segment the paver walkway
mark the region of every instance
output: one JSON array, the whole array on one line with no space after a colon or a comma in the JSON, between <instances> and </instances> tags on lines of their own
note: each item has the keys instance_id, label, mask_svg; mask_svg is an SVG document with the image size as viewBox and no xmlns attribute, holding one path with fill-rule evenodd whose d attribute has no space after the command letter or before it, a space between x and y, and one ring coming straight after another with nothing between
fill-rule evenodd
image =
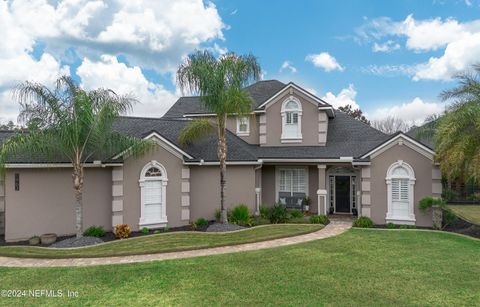
<instances>
[{"instance_id":1,"label":"paver walkway","mask_svg":"<svg viewBox=\"0 0 480 307\"><path fill-rule=\"evenodd\" d=\"M284 246L332 237L340 234L351 228L352 222L351 218L337 217L333 217L330 224L318 231L303 235L260 242L236 245L195 250L163 253L139 255L111 257L85 258L59 259L16 258L12 257L0 257L0 266L9 267L54 267L85 266L119 264L175 259L188 258L200 256L205 256L256 250Z\"/></svg>"}]
</instances>

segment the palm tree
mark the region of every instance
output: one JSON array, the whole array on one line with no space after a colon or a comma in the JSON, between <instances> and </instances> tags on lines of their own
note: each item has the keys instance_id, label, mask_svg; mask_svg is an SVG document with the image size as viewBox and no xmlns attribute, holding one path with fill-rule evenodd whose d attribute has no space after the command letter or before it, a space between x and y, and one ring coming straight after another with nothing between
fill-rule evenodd
<instances>
[{"instance_id":1,"label":"palm tree","mask_svg":"<svg viewBox=\"0 0 480 307\"><path fill-rule=\"evenodd\" d=\"M179 141L184 144L211 133L216 129L218 138L217 152L220 166L220 206L222 223L227 223L227 213L225 209L225 196L227 147L226 136L226 123L228 114L249 115L252 110L252 99L243 88L251 83L259 79L261 70L257 58L252 55L237 55L233 53L228 53L216 58L208 51L198 51L189 55L183 64L181 64L177 72L177 80L182 92L188 91L199 95L201 102L206 110L217 115L215 120L202 119L193 121L182 130Z\"/></svg>"},{"instance_id":2,"label":"palm tree","mask_svg":"<svg viewBox=\"0 0 480 307\"><path fill-rule=\"evenodd\" d=\"M0 153L0 166L2 171L9 158L18 154L27 155L38 155L57 160L66 161L72 164L72 174L75 202L76 236L81 237L83 233L83 217L82 213L83 205L84 167L87 162L104 157L111 157L115 153L128 149L135 155L140 154L152 147L151 143L138 139L114 133L112 127L115 120L120 115L131 109L132 105L136 100L129 95L121 96L108 89L101 89L86 91L77 85L74 80L69 77L63 76L58 79L53 90L41 84L29 82L22 83L14 90L14 97L19 101L21 108L19 122L28 126L28 131L20 131L5 143Z\"/></svg>"},{"instance_id":3,"label":"palm tree","mask_svg":"<svg viewBox=\"0 0 480 307\"><path fill-rule=\"evenodd\" d=\"M434 139L437 156L436 157L441 164L442 173L449 179L472 179L477 182L480 178L480 65L474 65L474 72L466 72L456 76L459 82L459 86L447 91L442 92L441 97L444 101L453 99L454 103L448 109L443 116L435 119L427 129L434 130Z\"/></svg>"}]
</instances>

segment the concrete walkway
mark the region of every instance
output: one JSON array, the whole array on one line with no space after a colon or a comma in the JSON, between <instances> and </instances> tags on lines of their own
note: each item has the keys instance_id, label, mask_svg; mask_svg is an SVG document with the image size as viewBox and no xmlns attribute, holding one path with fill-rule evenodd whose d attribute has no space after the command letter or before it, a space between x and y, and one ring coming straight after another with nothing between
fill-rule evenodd
<instances>
[{"instance_id":1,"label":"concrete walkway","mask_svg":"<svg viewBox=\"0 0 480 307\"><path fill-rule=\"evenodd\" d=\"M86 258L58 259L15 258L11 257L0 257L0 267L53 267L86 266L120 264L177 259L214 255L271 248L318 240L338 235L351 228L352 220L346 217L333 217L330 224L318 231L308 234L285 238L276 239L268 241L229 246L211 248L187 251L152 254L112 257Z\"/></svg>"}]
</instances>

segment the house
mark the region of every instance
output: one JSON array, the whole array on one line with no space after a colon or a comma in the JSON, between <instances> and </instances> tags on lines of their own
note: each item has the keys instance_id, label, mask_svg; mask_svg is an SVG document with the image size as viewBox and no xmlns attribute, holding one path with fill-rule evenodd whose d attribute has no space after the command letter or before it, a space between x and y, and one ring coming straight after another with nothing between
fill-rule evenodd
<instances>
[{"instance_id":1,"label":"house","mask_svg":"<svg viewBox=\"0 0 480 307\"><path fill-rule=\"evenodd\" d=\"M283 203L290 207L300 207L305 196L311 198L310 211L314 213L357 214L370 217L377 224L389 223L432 226L432 215L420 212L416 204L424 196L441 196L441 176L438 166L433 162L434 152L430 147L403 133L387 135L335 109L326 102L294 83L285 84L275 80L259 81L246 88L255 103L251 116L239 117L234 114L228 117L228 149L226 203L228 208L240 203L248 205L252 212L258 212L261 204ZM88 161L85 174L84 203L84 226L99 225L109 230L116 224L127 223L135 230L142 228L174 227L186 225L200 217L213 219L215 210L219 207L219 176L216 138L212 136L185 146L178 144L179 131L194 118L208 118L214 116L203 109L199 97L181 97L162 118L121 117L114 125L115 131L137 137L154 140L158 145L155 150L141 157L134 158L122 153L112 157L96 157ZM74 233L74 201L71 180L71 166L65 161L51 161L41 157L16 157L6 164L7 170L0 192L0 208L4 221L1 225L7 241L26 239L33 235L52 232L61 235ZM0 140L8 138L8 133L2 132Z\"/></svg>"}]
</instances>

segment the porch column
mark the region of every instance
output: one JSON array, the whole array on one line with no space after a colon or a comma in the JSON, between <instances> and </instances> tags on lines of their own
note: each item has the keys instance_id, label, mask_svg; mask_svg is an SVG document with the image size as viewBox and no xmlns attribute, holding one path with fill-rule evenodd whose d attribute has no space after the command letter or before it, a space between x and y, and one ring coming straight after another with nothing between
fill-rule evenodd
<instances>
[{"instance_id":1,"label":"porch column","mask_svg":"<svg viewBox=\"0 0 480 307\"><path fill-rule=\"evenodd\" d=\"M181 180L181 220L184 221L189 221L190 219L190 169L187 165L182 167Z\"/></svg>"},{"instance_id":2,"label":"porch column","mask_svg":"<svg viewBox=\"0 0 480 307\"><path fill-rule=\"evenodd\" d=\"M261 204L262 198L261 191L262 193L262 165L255 167L254 172L255 170L255 210L254 215L259 217L260 213L260 209L259 209Z\"/></svg>"},{"instance_id":3,"label":"porch column","mask_svg":"<svg viewBox=\"0 0 480 307\"><path fill-rule=\"evenodd\" d=\"M318 180L317 201L317 214L327 214L327 199L326 178L326 165L324 164L319 164L321 165L317 165L318 169Z\"/></svg>"}]
</instances>

